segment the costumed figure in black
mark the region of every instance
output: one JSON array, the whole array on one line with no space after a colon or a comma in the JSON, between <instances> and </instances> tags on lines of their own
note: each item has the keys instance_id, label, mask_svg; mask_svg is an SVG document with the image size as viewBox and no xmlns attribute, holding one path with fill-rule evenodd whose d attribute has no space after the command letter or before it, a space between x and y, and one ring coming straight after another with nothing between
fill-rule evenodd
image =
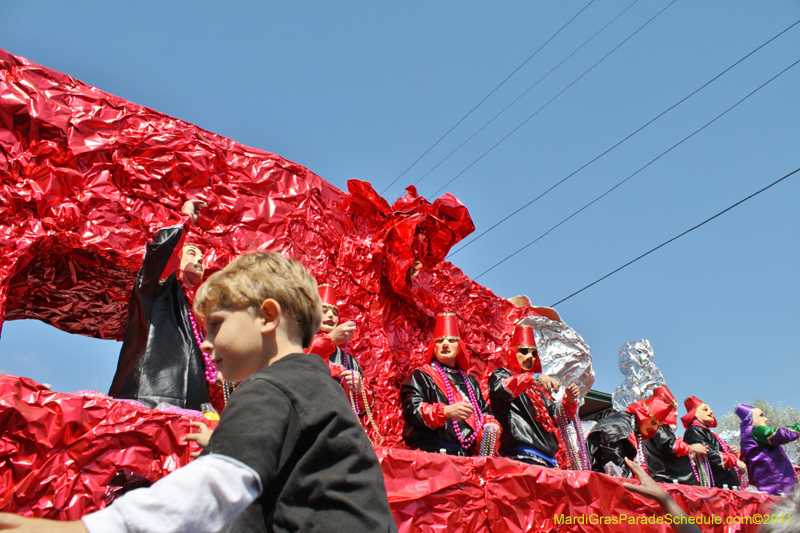
<instances>
[{"instance_id":1,"label":"costumed figure in black","mask_svg":"<svg viewBox=\"0 0 800 533\"><path fill-rule=\"evenodd\" d=\"M207 205L200 200L188 200L181 209L186 216L183 224L161 228L148 245L130 297L125 334L116 372L109 393L111 397L137 400L150 407L166 402L181 408L200 410L202 404L210 401L208 383L216 381L216 371L210 361L206 362L198 346L202 339L202 331L191 310L195 290L202 282L204 271L201 249L184 242L189 224L196 222L199 211Z\"/></svg>"},{"instance_id":2,"label":"costumed figure in black","mask_svg":"<svg viewBox=\"0 0 800 533\"><path fill-rule=\"evenodd\" d=\"M707 487L730 488L739 487L743 485L741 478L746 474L746 465L739 457L739 446L729 446L710 428L717 427L717 422L712 411L708 405L692 395L684 400L684 404L688 413L680 418L685 428L684 439L687 444L701 443L706 445L709 451L705 459L698 456L695 460L695 471L700 479L700 484Z\"/></svg>"},{"instance_id":3,"label":"costumed figure in black","mask_svg":"<svg viewBox=\"0 0 800 533\"><path fill-rule=\"evenodd\" d=\"M332 378L340 382L349 398L353 410L360 417L369 416L371 424L377 433L376 437L380 437L375 424L371 417L371 407L373 403L373 395L365 385L363 379L363 370L357 359L343 348L354 337L356 328L355 323L350 321L339 324L338 298L334 288L327 284L318 285L319 293L322 303L322 321L319 329L306 353L318 354L328 365Z\"/></svg>"},{"instance_id":4,"label":"costumed figure in black","mask_svg":"<svg viewBox=\"0 0 800 533\"><path fill-rule=\"evenodd\" d=\"M558 457L560 447L559 432L555 422L559 416L571 422L575 416L577 408L578 385L573 384L567 387L563 402L555 403L546 393L546 389L557 391L561 384L554 378L541 374L542 370L537 350L533 327L518 324L515 329L506 354L508 368L497 368L488 379L489 396L492 412L503 430L498 454L527 463L550 467L559 467ZM580 447L575 451L578 465L582 462L588 467L588 457L580 458L580 450L586 447Z\"/></svg>"},{"instance_id":5,"label":"costumed figure in black","mask_svg":"<svg viewBox=\"0 0 800 533\"><path fill-rule=\"evenodd\" d=\"M655 481L663 483L677 483L687 485L696 485L700 484L693 470L695 456L702 456L702 453L696 453L682 438L677 436L669 425L661 424L653 437L643 442L649 474ZM695 450L703 452L696 447L703 445L693 445Z\"/></svg>"},{"instance_id":6,"label":"costumed figure in black","mask_svg":"<svg viewBox=\"0 0 800 533\"><path fill-rule=\"evenodd\" d=\"M693 472L693 463L696 454L705 455L708 448L698 444L693 448L685 443L681 437L677 437L672 427L677 421L660 425L654 436L643 443L650 476L658 482L667 483L677 483L687 485L698 485L699 483ZM679 408L678 403L667 387L663 387L660 393L664 401L672 404L677 414Z\"/></svg>"},{"instance_id":7,"label":"costumed figure in black","mask_svg":"<svg viewBox=\"0 0 800 533\"><path fill-rule=\"evenodd\" d=\"M690 453L706 454L707 449L704 445L698 444L688 445L677 436L673 442L667 437L659 440L657 445L649 450L643 444L655 436L661 426L675 424L677 420L676 414L677 404L667 388L663 386L654 390L651 398L636 401L627 408L625 412L618 412L601 419L586 438L592 461L592 471L609 473L614 472L613 468L607 472L606 466L609 462L618 467L624 477L631 477L631 473L624 461L626 457L640 465L655 479L657 475L667 482L663 452L684 456ZM655 449L658 455L651 453Z\"/></svg>"},{"instance_id":8,"label":"costumed figure in black","mask_svg":"<svg viewBox=\"0 0 800 533\"><path fill-rule=\"evenodd\" d=\"M414 370L401 386L401 396L404 419L403 439L410 448L430 452L439 452L451 455L493 455L500 435L500 428L483 397L477 380L466 373L468 358L466 347L461 339L455 313L441 313L436 316L433 341L428 345L427 354L428 363Z\"/></svg>"}]
</instances>

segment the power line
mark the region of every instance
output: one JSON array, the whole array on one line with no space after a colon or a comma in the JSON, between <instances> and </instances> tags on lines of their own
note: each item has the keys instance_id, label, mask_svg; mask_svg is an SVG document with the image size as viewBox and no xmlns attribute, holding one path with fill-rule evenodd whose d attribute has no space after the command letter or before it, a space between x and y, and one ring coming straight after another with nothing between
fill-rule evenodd
<instances>
[{"instance_id":1,"label":"power line","mask_svg":"<svg viewBox=\"0 0 800 533\"><path fill-rule=\"evenodd\" d=\"M756 192L741 200L720 212L691 228L659 245L593 282L568 296L549 306L554 307L616 273L653 252L698 228L748 200L763 192L787 178L800 171L800 167Z\"/></svg>"},{"instance_id":2,"label":"power line","mask_svg":"<svg viewBox=\"0 0 800 533\"><path fill-rule=\"evenodd\" d=\"M625 142L655 121L673 109L716 80L759 50L788 31L796 25L800 24L800 19L756 48L718 74L701 86L683 98L630 134L555 184L535 198L506 216L478 235L455 250L448 254L448 259L485 235L506 221L522 211L546 195L560 185L576 174L601 158Z\"/></svg>"},{"instance_id":3,"label":"power line","mask_svg":"<svg viewBox=\"0 0 800 533\"><path fill-rule=\"evenodd\" d=\"M599 30L543 76L497 114L451 152L415 182L414 185L418 184L431 173L482 131L501 115L551 74L581 49L638 2L638 0L634 0L632 3Z\"/></svg>"},{"instance_id":4,"label":"power line","mask_svg":"<svg viewBox=\"0 0 800 533\"><path fill-rule=\"evenodd\" d=\"M666 150L633 173L596 198L591 201L549 229L544 233L535 239L498 262L474 278L476 280L506 261L529 247L572 218L616 189L656 161L710 125L736 107L751 96L796 65L800 62L799 60L793 63L788 67L765 82L726 110L686 137Z\"/></svg>"},{"instance_id":5,"label":"power line","mask_svg":"<svg viewBox=\"0 0 800 533\"><path fill-rule=\"evenodd\" d=\"M432 196L435 196L451 183L503 142L562 94L586 75L623 45L678 0L673 0L669 4L660 11L630 35L618 45L561 91L521 123L489 149L436 191Z\"/></svg>"},{"instance_id":6,"label":"power line","mask_svg":"<svg viewBox=\"0 0 800 533\"><path fill-rule=\"evenodd\" d=\"M462 122L469 116L484 102L518 71L569 25L585 10L595 1L591 0L563 26L522 63L485 97L476 105L453 126L429 148L420 156L405 170L386 187L380 194L382 195L413 167L426 155L446 137Z\"/></svg>"}]
</instances>

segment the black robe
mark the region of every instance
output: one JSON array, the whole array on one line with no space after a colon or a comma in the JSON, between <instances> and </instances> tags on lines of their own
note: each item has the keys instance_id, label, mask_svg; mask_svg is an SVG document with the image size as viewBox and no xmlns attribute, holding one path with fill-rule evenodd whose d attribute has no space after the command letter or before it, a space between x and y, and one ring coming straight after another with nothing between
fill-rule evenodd
<instances>
[{"instance_id":1,"label":"black robe","mask_svg":"<svg viewBox=\"0 0 800 533\"><path fill-rule=\"evenodd\" d=\"M347 354L338 346L336 346L334 351L328 358L329 363L333 365L337 365L344 368L345 370L356 371L363 376L363 371L358 361L354 356Z\"/></svg>"},{"instance_id":2,"label":"black robe","mask_svg":"<svg viewBox=\"0 0 800 533\"><path fill-rule=\"evenodd\" d=\"M725 468L723 465L723 449L719 440L712 430L704 426L691 425L684 433L684 441L688 444L700 443L708 445L709 451L707 457L712 470L712 474L714 478L715 487L721 488L726 485L730 488L741 486L741 481L733 468Z\"/></svg>"},{"instance_id":3,"label":"black robe","mask_svg":"<svg viewBox=\"0 0 800 533\"><path fill-rule=\"evenodd\" d=\"M499 453L503 456L516 453L508 449L517 446L532 447L554 460L559 449L557 437L545 429L535 418L536 414L531 400L524 392L515 398L503 385L504 380L515 375L511 371L505 368L498 368L489 377L488 384L491 409L494 416L501 425L502 431ZM535 386L530 389L535 394L539 395L551 418L555 419L557 404L545 396L541 391L540 387Z\"/></svg>"},{"instance_id":4,"label":"black robe","mask_svg":"<svg viewBox=\"0 0 800 533\"><path fill-rule=\"evenodd\" d=\"M592 471L604 473L606 464L610 462L622 468L625 477L631 477L631 473L624 461L626 457L635 462L637 448L630 439L636 428L634 420L634 415L626 412L616 412L600 420L594 427L587 436L587 445L591 457Z\"/></svg>"},{"instance_id":5,"label":"black robe","mask_svg":"<svg viewBox=\"0 0 800 533\"><path fill-rule=\"evenodd\" d=\"M348 354L338 346L336 346L334 352L329 356L328 360L330 365L336 365L342 367L346 370L357 372L363 377L363 370L358 361L353 355ZM366 407L363 403L363 398L359 395L357 402L360 411L357 415L360 417L367 415ZM371 409L374 401L370 391L365 391L367 395L367 401ZM341 381L341 378L334 378L338 381Z\"/></svg>"},{"instance_id":6,"label":"black robe","mask_svg":"<svg viewBox=\"0 0 800 533\"><path fill-rule=\"evenodd\" d=\"M203 403L209 402L208 384L205 379L204 361L192 329L186 297L175 272L164 272L168 266L177 265L174 258L183 243L185 231L183 225L159 229L147 248L130 297L125 334L116 372L109 393L112 397L137 400L153 408L162 401L184 408L199 410Z\"/></svg>"},{"instance_id":7,"label":"black robe","mask_svg":"<svg viewBox=\"0 0 800 533\"><path fill-rule=\"evenodd\" d=\"M404 420L403 437L405 442L410 448L431 452L438 452L444 449L450 454L456 455L464 453L455 432L452 419L448 419L442 428L432 429L426 425L419 409L420 403L439 403L448 404L446 393L437 386L431 376L417 367L401 386L400 390ZM460 373L445 365L441 365L451 379L451 386L459 391L464 398L468 399L469 395ZM481 393L479 385L475 378L465 373L471 385L482 414L491 415L490 410ZM464 421L458 421L463 438L469 438L473 433L472 428ZM477 437L469 449L476 449L480 444Z\"/></svg>"},{"instance_id":8,"label":"black robe","mask_svg":"<svg viewBox=\"0 0 800 533\"><path fill-rule=\"evenodd\" d=\"M651 439L642 440L650 476L656 481L663 483L671 483L675 482L686 485L699 485L692 470L689 456L678 457L673 452L677 437L669 426L661 425Z\"/></svg>"}]
</instances>

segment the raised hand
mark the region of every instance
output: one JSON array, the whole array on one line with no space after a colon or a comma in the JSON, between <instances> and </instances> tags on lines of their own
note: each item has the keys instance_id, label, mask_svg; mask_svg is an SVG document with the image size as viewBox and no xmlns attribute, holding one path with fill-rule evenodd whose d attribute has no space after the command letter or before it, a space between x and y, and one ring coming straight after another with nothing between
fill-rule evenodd
<instances>
[{"instance_id":1,"label":"raised hand","mask_svg":"<svg viewBox=\"0 0 800 533\"><path fill-rule=\"evenodd\" d=\"M194 200L189 200L184 203L181 209L181 211L189 216L193 224L197 222L199 214L207 205L206 201L193 199Z\"/></svg>"},{"instance_id":2,"label":"raised hand","mask_svg":"<svg viewBox=\"0 0 800 533\"><path fill-rule=\"evenodd\" d=\"M328 335L331 341L336 345L343 344L350 341L354 336L356 329L355 322L349 321L338 325L333 328Z\"/></svg>"},{"instance_id":3,"label":"raised hand","mask_svg":"<svg viewBox=\"0 0 800 533\"><path fill-rule=\"evenodd\" d=\"M623 487L629 490L661 504L670 498L660 485L653 480L641 467L641 466L625 457L625 462L629 469L639 479L639 485L635 485L630 483L624 483Z\"/></svg>"}]
</instances>

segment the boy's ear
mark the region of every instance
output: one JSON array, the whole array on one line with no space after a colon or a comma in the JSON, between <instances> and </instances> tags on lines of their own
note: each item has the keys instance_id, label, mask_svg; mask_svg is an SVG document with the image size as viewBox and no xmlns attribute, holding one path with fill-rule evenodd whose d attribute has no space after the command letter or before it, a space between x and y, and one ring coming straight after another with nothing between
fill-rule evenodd
<instances>
[{"instance_id":1,"label":"boy's ear","mask_svg":"<svg viewBox=\"0 0 800 533\"><path fill-rule=\"evenodd\" d=\"M280 304L275 300L270 298L265 300L260 307L260 317L262 321L262 333L270 333L277 329L280 323L282 312Z\"/></svg>"}]
</instances>

